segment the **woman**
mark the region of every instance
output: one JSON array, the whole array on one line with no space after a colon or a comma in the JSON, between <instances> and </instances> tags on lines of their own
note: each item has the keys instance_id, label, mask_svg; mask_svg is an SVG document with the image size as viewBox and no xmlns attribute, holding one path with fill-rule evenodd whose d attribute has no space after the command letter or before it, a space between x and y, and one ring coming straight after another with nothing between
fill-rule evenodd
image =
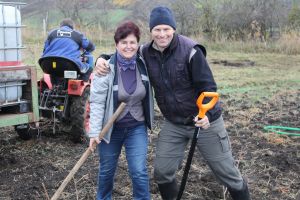
<instances>
[{"instance_id":1,"label":"woman","mask_svg":"<svg viewBox=\"0 0 300 200\"><path fill-rule=\"evenodd\" d=\"M90 149L94 142L100 143L99 148L100 164L97 195L97 200L104 199L112 199L112 193L114 176L122 146L124 145L128 164L129 172L133 187L133 199L139 200L146 199L150 199L149 184L149 179L146 164L148 139L146 126L151 129L153 114L153 101L152 92L144 62L138 54L138 50L140 37L140 31L137 25L132 22L125 22L118 27L115 33L114 38L116 46L116 52L111 58L109 62L110 71L106 76L95 75L92 82L90 98L90 106L91 110L90 115ZM105 142L100 142L97 136L121 102L125 102L126 106L124 110L120 115L110 130L103 139Z\"/></svg>"}]
</instances>

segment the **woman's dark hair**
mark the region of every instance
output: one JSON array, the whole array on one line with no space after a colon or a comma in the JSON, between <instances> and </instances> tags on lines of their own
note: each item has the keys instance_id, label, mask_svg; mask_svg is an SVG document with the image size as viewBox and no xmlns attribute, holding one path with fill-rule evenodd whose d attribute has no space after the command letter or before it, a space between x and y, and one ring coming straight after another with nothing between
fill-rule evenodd
<instances>
[{"instance_id":1,"label":"woman's dark hair","mask_svg":"<svg viewBox=\"0 0 300 200\"><path fill-rule=\"evenodd\" d=\"M129 35L132 34L136 37L138 42L139 42L140 38L140 30L138 26L134 23L130 21L127 21L118 26L115 32L114 39L116 44L121 40L125 38Z\"/></svg>"}]
</instances>

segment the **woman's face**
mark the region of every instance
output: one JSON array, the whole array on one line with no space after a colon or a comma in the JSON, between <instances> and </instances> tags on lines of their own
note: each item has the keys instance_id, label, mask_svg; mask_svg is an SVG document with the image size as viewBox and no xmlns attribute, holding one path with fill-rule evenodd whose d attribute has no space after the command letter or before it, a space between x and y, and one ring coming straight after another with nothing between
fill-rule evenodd
<instances>
[{"instance_id":1,"label":"woman's face","mask_svg":"<svg viewBox=\"0 0 300 200\"><path fill-rule=\"evenodd\" d=\"M130 34L125 38L120 40L116 45L117 50L120 55L121 53L121 56L127 59L129 59L133 57L137 52L138 48L138 42L136 36L134 34Z\"/></svg>"}]
</instances>

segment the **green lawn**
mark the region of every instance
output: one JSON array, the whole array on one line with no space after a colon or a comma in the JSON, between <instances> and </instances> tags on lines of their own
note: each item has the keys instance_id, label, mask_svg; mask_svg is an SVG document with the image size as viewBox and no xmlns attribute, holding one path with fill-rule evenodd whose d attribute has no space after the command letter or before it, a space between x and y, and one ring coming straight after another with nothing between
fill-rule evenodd
<instances>
[{"instance_id":1,"label":"green lawn","mask_svg":"<svg viewBox=\"0 0 300 200\"><path fill-rule=\"evenodd\" d=\"M283 91L297 91L300 87L300 55L290 55L270 53L253 53L231 52L214 51L207 48L208 54L207 58L214 74L215 79L218 85L218 91L221 95L234 95L235 98L250 98L253 102L262 100L270 97L276 93ZM37 62L42 52L43 46L43 42L41 41L29 42L24 45L28 48L23 51L23 59L26 64L37 66ZM249 60L255 62L254 66L248 66L238 67L226 66L219 64L212 64L212 60L226 60L231 62ZM105 45L98 44L97 48L93 54L95 59L100 53L112 53L114 49L112 42ZM38 72L38 76L41 76L42 72L38 66L37 68Z\"/></svg>"},{"instance_id":2,"label":"green lawn","mask_svg":"<svg viewBox=\"0 0 300 200\"><path fill-rule=\"evenodd\" d=\"M255 62L254 66L247 66L239 67L225 66L218 64L211 64L212 69L221 95L226 95L235 96L235 98L249 98L253 100L253 102L262 100L270 97L276 93L286 91L296 91L300 89L300 55L289 55L265 53L263 54L253 54L230 52L208 51L208 61L215 60L227 60L231 62L245 60L250 60Z\"/></svg>"}]
</instances>

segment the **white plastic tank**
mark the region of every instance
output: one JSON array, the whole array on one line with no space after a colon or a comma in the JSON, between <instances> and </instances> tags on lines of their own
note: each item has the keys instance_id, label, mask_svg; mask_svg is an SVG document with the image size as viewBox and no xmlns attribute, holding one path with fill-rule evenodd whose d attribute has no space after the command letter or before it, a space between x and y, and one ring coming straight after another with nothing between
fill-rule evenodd
<instances>
[{"instance_id":1,"label":"white plastic tank","mask_svg":"<svg viewBox=\"0 0 300 200\"><path fill-rule=\"evenodd\" d=\"M4 104L8 104L12 102L19 102L22 100L20 99L22 96L22 85L24 85L25 84L20 81L12 81L8 82L0 82L0 106L1 108Z\"/></svg>"},{"instance_id":2,"label":"white plastic tank","mask_svg":"<svg viewBox=\"0 0 300 200\"><path fill-rule=\"evenodd\" d=\"M20 5L16 3L17 4L11 4L3 2L0 2L0 62L13 61L21 61L21 49L23 48L22 44L21 35L21 30L22 26L21 24Z\"/></svg>"},{"instance_id":3,"label":"white plastic tank","mask_svg":"<svg viewBox=\"0 0 300 200\"><path fill-rule=\"evenodd\" d=\"M21 32L22 25L21 24L21 20L20 7L25 3L15 2L0 2L0 110L1 112L1 107L9 105L18 104L22 102L22 86L24 85L24 81L22 78L16 79L17 71L13 69L8 70L4 67L13 67L21 65L21 49L23 49L21 37L22 37Z\"/></svg>"}]
</instances>

